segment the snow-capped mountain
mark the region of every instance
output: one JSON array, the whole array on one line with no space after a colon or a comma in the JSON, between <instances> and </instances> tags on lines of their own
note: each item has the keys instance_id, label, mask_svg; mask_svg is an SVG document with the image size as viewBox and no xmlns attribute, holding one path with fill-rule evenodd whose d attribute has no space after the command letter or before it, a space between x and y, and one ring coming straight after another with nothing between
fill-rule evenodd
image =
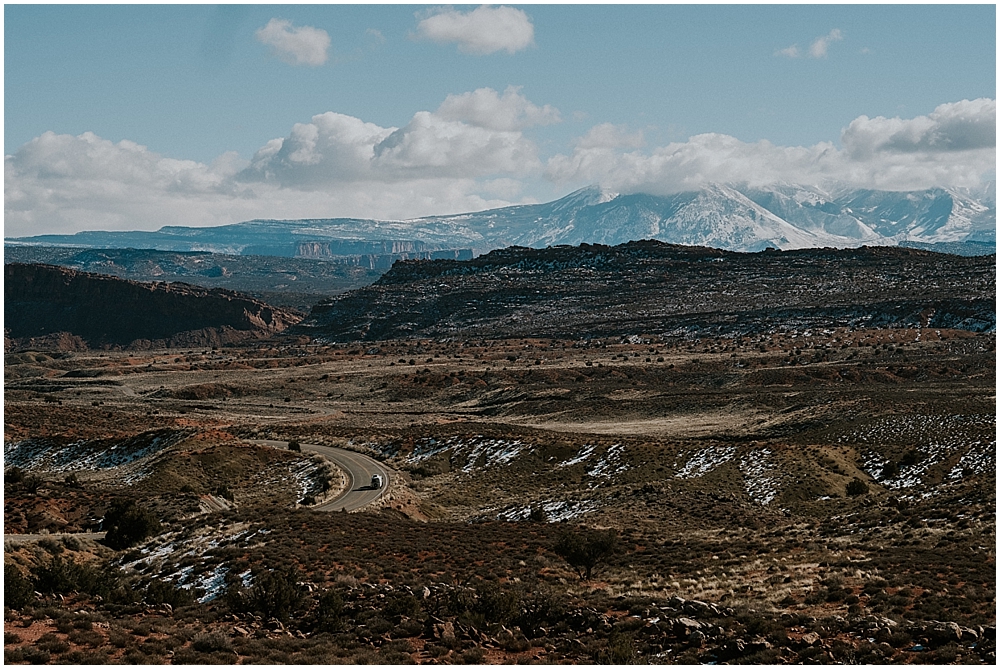
<instances>
[{"instance_id":1,"label":"snow-capped mountain","mask_svg":"<svg viewBox=\"0 0 1000 669\"><path fill-rule=\"evenodd\" d=\"M321 245L326 256L471 248L481 252L513 245L539 247L563 244L598 243L611 245L642 239L751 252L768 248L853 247L865 245L925 244L979 242L995 246L996 229L995 181L977 190L933 189L908 193L841 188L831 191L785 183L764 188L714 183L696 191L664 196L612 193L596 187L584 188L554 202L509 207L473 213L429 217L407 221L382 221L362 219L257 220L213 228L165 227L155 232L88 232L14 239L7 242L110 248L129 247L176 251L201 250L228 253L294 256Z\"/></svg>"}]
</instances>

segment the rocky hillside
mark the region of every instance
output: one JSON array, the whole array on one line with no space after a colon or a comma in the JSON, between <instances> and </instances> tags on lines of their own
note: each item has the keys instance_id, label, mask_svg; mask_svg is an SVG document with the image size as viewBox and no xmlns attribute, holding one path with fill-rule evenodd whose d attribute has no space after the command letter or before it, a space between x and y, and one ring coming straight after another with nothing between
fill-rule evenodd
<instances>
[{"instance_id":1,"label":"rocky hillside","mask_svg":"<svg viewBox=\"0 0 1000 669\"><path fill-rule=\"evenodd\" d=\"M273 305L306 312L320 299L372 283L396 260L421 258L425 256L363 256L341 257L335 261L255 255L229 255L198 251L183 252L128 248L96 249L17 245L5 245L3 262L36 263L63 266L77 271L98 273L141 282L181 282L211 288L221 288L240 292Z\"/></svg>"},{"instance_id":2,"label":"rocky hillside","mask_svg":"<svg viewBox=\"0 0 1000 669\"><path fill-rule=\"evenodd\" d=\"M293 331L328 341L372 340L415 337L500 337L553 336L557 337L745 333L793 328L874 327L906 326L991 331L995 329L995 256L961 257L897 247L865 247L858 249L819 249L749 254L644 241L613 246L587 245L541 249L511 248L492 252L471 261L422 261L398 263L375 284L319 303Z\"/></svg>"},{"instance_id":3,"label":"rocky hillside","mask_svg":"<svg viewBox=\"0 0 1000 669\"><path fill-rule=\"evenodd\" d=\"M5 335L14 347L37 344L40 338L56 341L70 339L94 347L134 347L220 345L269 336L282 331L299 319L295 313L274 307L236 292L220 289L208 289L181 283L142 283L46 265L13 263L5 265Z\"/></svg>"}]
</instances>

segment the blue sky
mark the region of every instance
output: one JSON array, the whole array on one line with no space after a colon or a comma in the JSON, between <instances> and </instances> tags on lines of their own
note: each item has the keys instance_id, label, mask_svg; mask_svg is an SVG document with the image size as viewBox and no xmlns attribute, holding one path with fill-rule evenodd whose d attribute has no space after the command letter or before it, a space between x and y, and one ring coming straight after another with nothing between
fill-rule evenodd
<instances>
[{"instance_id":1,"label":"blue sky","mask_svg":"<svg viewBox=\"0 0 1000 669\"><path fill-rule=\"evenodd\" d=\"M171 224L218 224L257 217L354 216L401 218L552 199L591 182L619 191L668 192L699 185L700 180L801 179L814 184L838 182L894 189L972 185L995 166L995 6L893 6L455 6L379 5L233 6L6 6L5 10L5 206L7 235L99 228L136 229Z\"/></svg>"}]
</instances>

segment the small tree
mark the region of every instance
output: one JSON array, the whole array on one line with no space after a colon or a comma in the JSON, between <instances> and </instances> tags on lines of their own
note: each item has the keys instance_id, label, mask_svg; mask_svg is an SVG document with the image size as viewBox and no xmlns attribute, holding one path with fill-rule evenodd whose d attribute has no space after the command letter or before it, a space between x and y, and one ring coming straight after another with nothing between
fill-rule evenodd
<instances>
[{"instance_id":1,"label":"small tree","mask_svg":"<svg viewBox=\"0 0 1000 669\"><path fill-rule=\"evenodd\" d=\"M857 478L855 478L847 484L846 489L847 494L853 497L866 495L869 491L869 486L863 481Z\"/></svg>"},{"instance_id":2,"label":"small tree","mask_svg":"<svg viewBox=\"0 0 1000 669\"><path fill-rule=\"evenodd\" d=\"M300 443L296 440L288 441L288 451L301 452L301 447Z\"/></svg>"},{"instance_id":3,"label":"small tree","mask_svg":"<svg viewBox=\"0 0 1000 669\"><path fill-rule=\"evenodd\" d=\"M581 580L589 580L595 568L606 561L614 552L617 546L617 532L612 530L583 533L568 531L564 532L559 538L554 548L555 552L562 557L574 568Z\"/></svg>"},{"instance_id":4,"label":"small tree","mask_svg":"<svg viewBox=\"0 0 1000 669\"><path fill-rule=\"evenodd\" d=\"M4 568L4 590L3 597L5 606L15 609L20 609L29 604L35 599L34 592L31 582L23 576L17 566L11 563L5 563Z\"/></svg>"},{"instance_id":5,"label":"small tree","mask_svg":"<svg viewBox=\"0 0 1000 669\"><path fill-rule=\"evenodd\" d=\"M106 512L102 526L106 531L105 544L116 550L120 550L130 547L159 532L161 528L159 521L151 511L140 506L133 500L115 500Z\"/></svg>"},{"instance_id":6,"label":"small tree","mask_svg":"<svg viewBox=\"0 0 1000 669\"><path fill-rule=\"evenodd\" d=\"M493 623L507 624L519 614L521 609L521 594L516 588L505 588L498 583L486 582L476 587L476 601L473 608L475 612L481 614L486 622Z\"/></svg>"},{"instance_id":7,"label":"small tree","mask_svg":"<svg viewBox=\"0 0 1000 669\"><path fill-rule=\"evenodd\" d=\"M339 591L331 588L323 592L319 599L314 615L314 628L321 632L335 632L340 630L343 624L344 604L343 597Z\"/></svg>"},{"instance_id":8,"label":"small tree","mask_svg":"<svg viewBox=\"0 0 1000 669\"><path fill-rule=\"evenodd\" d=\"M254 568L252 572L252 585L247 589L238 581L231 584L226 594L227 605L235 612L256 612L267 618L276 618L283 621L287 619L300 608L303 600L303 590L299 583L301 575L295 568L278 569L273 571L262 568Z\"/></svg>"},{"instance_id":9,"label":"small tree","mask_svg":"<svg viewBox=\"0 0 1000 669\"><path fill-rule=\"evenodd\" d=\"M532 506L529 512L528 519L533 522L543 523L548 521L548 515L542 506Z\"/></svg>"}]
</instances>

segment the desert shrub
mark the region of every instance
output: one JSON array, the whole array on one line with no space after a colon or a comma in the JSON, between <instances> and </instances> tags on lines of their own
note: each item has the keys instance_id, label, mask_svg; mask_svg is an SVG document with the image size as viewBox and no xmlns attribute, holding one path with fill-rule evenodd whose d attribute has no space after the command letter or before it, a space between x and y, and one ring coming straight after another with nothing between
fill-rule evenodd
<instances>
[{"instance_id":1,"label":"desert shrub","mask_svg":"<svg viewBox=\"0 0 1000 669\"><path fill-rule=\"evenodd\" d=\"M39 592L52 594L67 593L77 589L78 582L81 578L82 566L63 560L61 556L57 556L47 563L39 565L33 572L34 588Z\"/></svg>"},{"instance_id":2,"label":"desert shrub","mask_svg":"<svg viewBox=\"0 0 1000 669\"><path fill-rule=\"evenodd\" d=\"M31 495L35 495L44 483L43 479L35 475L31 475L24 477L20 484L21 489L26 493Z\"/></svg>"},{"instance_id":3,"label":"desert shrub","mask_svg":"<svg viewBox=\"0 0 1000 669\"><path fill-rule=\"evenodd\" d=\"M867 495L869 491L869 486L863 481L857 478L855 478L846 485L846 493L851 497Z\"/></svg>"},{"instance_id":4,"label":"desert shrub","mask_svg":"<svg viewBox=\"0 0 1000 669\"><path fill-rule=\"evenodd\" d=\"M29 581L23 576L18 568L13 564L9 563L5 563L4 568L4 591L3 596L5 606L15 609L20 609L34 601L34 589Z\"/></svg>"},{"instance_id":5,"label":"desert shrub","mask_svg":"<svg viewBox=\"0 0 1000 669\"><path fill-rule=\"evenodd\" d=\"M16 662L25 662L29 664L48 664L51 659L50 653L34 647L29 646L9 651L5 650L5 663Z\"/></svg>"},{"instance_id":6,"label":"desert shrub","mask_svg":"<svg viewBox=\"0 0 1000 669\"><path fill-rule=\"evenodd\" d=\"M536 638L541 635L541 627L553 620L562 618L564 614L563 608L546 592L537 592L523 599L521 610L519 614L513 621L529 639Z\"/></svg>"},{"instance_id":7,"label":"desert shrub","mask_svg":"<svg viewBox=\"0 0 1000 669\"><path fill-rule=\"evenodd\" d=\"M301 445L297 440L293 440L288 442L288 450L295 452L301 452Z\"/></svg>"},{"instance_id":8,"label":"desert shrub","mask_svg":"<svg viewBox=\"0 0 1000 669\"><path fill-rule=\"evenodd\" d=\"M520 613L521 605L521 594L517 589L504 587L496 583L484 583L476 588L476 601L473 608L475 612L481 615L486 622L491 623L507 624Z\"/></svg>"},{"instance_id":9,"label":"desert shrub","mask_svg":"<svg viewBox=\"0 0 1000 669\"><path fill-rule=\"evenodd\" d=\"M505 632L497 637L500 647L507 652L518 653L528 650L531 646L530 641L522 635L516 635L510 632Z\"/></svg>"},{"instance_id":10,"label":"desert shrub","mask_svg":"<svg viewBox=\"0 0 1000 669\"><path fill-rule=\"evenodd\" d=\"M569 530L560 535L554 548L555 552L574 568L581 580L589 580L595 568L605 562L613 554L617 547L617 532L614 530L586 532Z\"/></svg>"},{"instance_id":11,"label":"desert shrub","mask_svg":"<svg viewBox=\"0 0 1000 669\"><path fill-rule=\"evenodd\" d=\"M64 548L62 544L54 538L50 537L45 537L38 542L39 546L48 552L53 555L57 555L63 552Z\"/></svg>"},{"instance_id":12,"label":"desert shrub","mask_svg":"<svg viewBox=\"0 0 1000 669\"><path fill-rule=\"evenodd\" d=\"M18 485L22 483L26 476L24 470L19 467L14 466L4 471L4 483L7 484Z\"/></svg>"},{"instance_id":13,"label":"desert shrub","mask_svg":"<svg viewBox=\"0 0 1000 669\"><path fill-rule=\"evenodd\" d=\"M108 631L108 642L116 648L129 648L136 645L136 641L130 634L125 631L120 629L113 628Z\"/></svg>"},{"instance_id":14,"label":"desert shrub","mask_svg":"<svg viewBox=\"0 0 1000 669\"><path fill-rule=\"evenodd\" d=\"M389 598L383 606L382 610L385 615L396 616L416 617L420 614L421 608L419 600L411 594L399 594Z\"/></svg>"},{"instance_id":15,"label":"desert shrub","mask_svg":"<svg viewBox=\"0 0 1000 669\"><path fill-rule=\"evenodd\" d=\"M597 660L599 663L616 665L631 664L636 662L637 655L634 643L632 637L618 629L614 629L609 636L606 647L598 653Z\"/></svg>"},{"instance_id":16,"label":"desert shrub","mask_svg":"<svg viewBox=\"0 0 1000 669\"><path fill-rule=\"evenodd\" d=\"M95 648L102 647L105 643L105 637L100 633L92 629L90 630L74 630L68 634L68 640L73 643L79 645L88 645Z\"/></svg>"},{"instance_id":17,"label":"desert shrub","mask_svg":"<svg viewBox=\"0 0 1000 669\"><path fill-rule=\"evenodd\" d=\"M234 650L230 639L217 632L197 634L192 641L192 646L196 651L206 653L212 653L217 651L228 652Z\"/></svg>"},{"instance_id":18,"label":"desert shrub","mask_svg":"<svg viewBox=\"0 0 1000 669\"><path fill-rule=\"evenodd\" d=\"M155 605L169 604L173 608L190 605L195 602L195 594L192 589L178 588L174 583L159 579L151 579L145 588L144 599L148 604Z\"/></svg>"},{"instance_id":19,"label":"desert shrub","mask_svg":"<svg viewBox=\"0 0 1000 669\"><path fill-rule=\"evenodd\" d=\"M50 632L43 635L35 642L34 646L40 650L53 654L59 654L64 653L70 649L69 643L59 638L56 634Z\"/></svg>"},{"instance_id":20,"label":"desert shrub","mask_svg":"<svg viewBox=\"0 0 1000 669\"><path fill-rule=\"evenodd\" d=\"M480 647L476 646L467 650L462 653L461 658L462 663L467 664L482 664L485 658L485 653Z\"/></svg>"},{"instance_id":21,"label":"desert shrub","mask_svg":"<svg viewBox=\"0 0 1000 669\"><path fill-rule=\"evenodd\" d=\"M128 548L157 533L161 528L159 521L151 511L142 507L133 500L115 500L106 512L104 517L103 526L107 533L104 541L106 545L116 550Z\"/></svg>"},{"instance_id":22,"label":"desert shrub","mask_svg":"<svg viewBox=\"0 0 1000 669\"><path fill-rule=\"evenodd\" d=\"M303 601L303 590L298 583L301 579L301 575L295 567L287 567L271 571L261 568L255 568L252 573L252 585L246 589L239 580L231 583L227 589L225 598L227 604L233 612L246 613L258 613L268 618L272 617L285 621L299 609Z\"/></svg>"},{"instance_id":23,"label":"desert shrub","mask_svg":"<svg viewBox=\"0 0 1000 669\"><path fill-rule=\"evenodd\" d=\"M548 521L548 515L542 506L532 506L529 513L528 519L533 522L543 523Z\"/></svg>"}]
</instances>

